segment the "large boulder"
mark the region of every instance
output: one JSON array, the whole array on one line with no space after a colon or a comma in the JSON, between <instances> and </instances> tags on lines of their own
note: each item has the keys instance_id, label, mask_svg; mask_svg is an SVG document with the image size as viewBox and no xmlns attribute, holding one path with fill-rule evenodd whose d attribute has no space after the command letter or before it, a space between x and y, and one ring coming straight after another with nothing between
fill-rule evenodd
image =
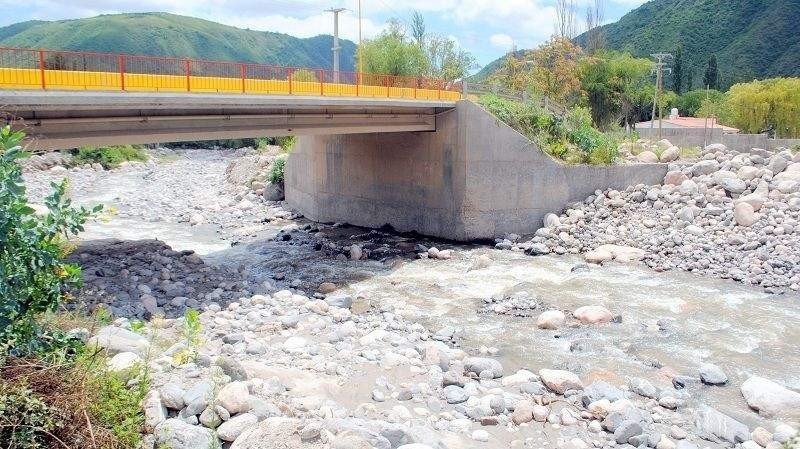
<instances>
[{"instance_id":1,"label":"large boulder","mask_svg":"<svg viewBox=\"0 0 800 449\"><path fill-rule=\"evenodd\" d=\"M251 413L243 413L232 418L222 423L217 429L217 434L220 439L224 441L231 442L235 441L244 431L251 427L255 426L258 422L257 416Z\"/></svg>"},{"instance_id":2,"label":"large boulder","mask_svg":"<svg viewBox=\"0 0 800 449\"><path fill-rule=\"evenodd\" d=\"M87 343L91 346L96 346L105 349L110 353L114 354L126 352L132 352L144 358L149 350L149 341L142 335L126 329L114 326L105 326L100 329L95 336L91 337Z\"/></svg>"},{"instance_id":3,"label":"large boulder","mask_svg":"<svg viewBox=\"0 0 800 449\"><path fill-rule=\"evenodd\" d=\"M609 310L602 306L591 305L587 306L584 306L577 309L573 312L573 316L584 324L602 324L610 322L613 318L613 316Z\"/></svg>"},{"instance_id":4,"label":"large boulder","mask_svg":"<svg viewBox=\"0 0 800 449\"><path fill-rule=\"evenodd\" d=\"M479 375L486 370L491 374L493 378L498 378L503 376L503 368L500 362L496 359L481 357L469 357L464 360L464 367L466 372L470 372Z\"/></svg>"},{"instance_id":5,"label":"large boulder","mask_svg":"<svg viewBox=\"0 0 800 449\"><path fill-rule=\"evenodd\" d=\"M645 163L655 163L659 162L659 158L658 157L654 152L650 151L644 151L641 153L636 157L638 162Z\"/></svg>"},{"instance_id":6,"label":"large boulder","mask_svg":"<svg viewBox=\"0 0 800 449\"><path fill-rule=\"evenodd\" d=\"M284 183L267 183L264 187L264 192L263 197L268 201L281 201L285 199Z\"/></svg>"},{"instance_id":7,"label":"large boulder","mask_svg":"<svg viewBox=\"0 0 800 449\"><path fill-rule=\"evenodd\" d=\"M695 415L695 423L702 437L711 440L718 439L733 444L740 443L749 440L750 434L748 427L744 424L712 408L702 404Z\"/></svg>"},{"instance_id":8,"label":"large boulder","mask_svg":"<svg viewBox=\"0 0 800 449\"><path fill-rule=\"evenodd\" d=\"M301 421L294 418L272 417L266 419L257 425L245 430L231 445L230 449L322 449L323 443L319 440L302 442L300 431Z\"/></svg>"},{"instance_id":9,"label":"large boulder","mask_svg":"<svg viewBox=\"0 0 800 449\"><path fill-rule=\"evenodd\" d=\"M232 415L249 411L250 407L250 395L247 386L245 382L231 382L223 387L219 392L217 396L217 402Z\"/></svg>"},{"instance_id":10,"label":"large boulder","mask_svg":"<svg viewBox=\"0 0 800 449\"><path fill-rule=\"evenodd\" d=\"M568 371L558 370L542 369L538 373L543 383L551 390L557 393L562 394L568 390L579 390L583 389L583 384L577 375Z\"/></svg>"},{"instance_id":11,"label":"large boulder","mask_svg":"<svg viewBox=\"0 0 800 449\"><path fill-rule=\"evenodd\" d=\"M757 217L755 211L753 207L750 203L746 202L738 202L734 208L734 217L736 221L739 226L750 227L757 221Z\"/></svg>"},{"instance_id":12,"label":"large boulder","mask_svg":"<svg viewBox=\"0 0 800 449\"><path fill-rule=\"evenodd\" d=\"M800 417L800 393L790 390L775 382L758 376L752 376L741 385L741 392L749 406L761 414L768 416L777 416Z\"/></svg>"},{"instance_id":13,"label":"large boulder","mask_svg":"<svg viewBox=\"0 0 800 449\"><path fill-rule=\"evenodd\" d=\"M539 315L537 319L537 327L540 329L549 329L553 330L557 329L562 326L565 322L566 317L562 311L558 310L547 310Z\"/></svg>"},{"instance_id":14,"label":"large boulder","mask_svg":"<svg viewBox=\"0 0 800 449\"><path fill-rule=\"evenodd\" d=\"M178 418L172 418L163 422L156 427L155 432L156 440L158 447L168 447L172 449L192 449L216 447L218 443L217 439L213 434L212 430L204 427L191 425Z\"/></svg>"},{"instance_id":15,"label":"large boulder","mask_svg":"<svg viewBox=\"0 0 800 449\"><path fill-rule=\"evenodd\" d=\"M676 161L680 156L680 148L675 146L671 146L662 152L659 158L661 163L666 163Z\"/></svg>"}]
</instances>

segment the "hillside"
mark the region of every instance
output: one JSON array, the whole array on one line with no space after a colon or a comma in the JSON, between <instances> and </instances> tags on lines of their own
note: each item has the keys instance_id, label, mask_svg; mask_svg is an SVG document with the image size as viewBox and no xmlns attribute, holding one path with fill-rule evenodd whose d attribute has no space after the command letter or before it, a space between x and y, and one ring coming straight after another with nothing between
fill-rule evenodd
<instances>
[{"instance_id":1,"label":"hillside","mask_svg":"<svg viewBox=\"0 0 800 449\"><path fill-rule=\"evenodd\" d=\"M0 28L0 42L2 46L111 52L219 60L229 60L293 66L332 68L332 36L324 35L303 39L280 33L247 30L195 18L164 13L141 13L106 15L83 19L46 22L42 21L31 21L14 24ZM356 46L352 41L342 40L341 67L343 71L353 71Z\"/></svg>"},{"instance_id":2,"label":"hillside","mask_svg":"<svg viewBox=\"0 0 800 449\"><path fill-rule=\"evenodd\" d=\"M612 49L628 51L637 56L646 57L655 52L675 52L679 45L683 45L684 73L691 71L693 87L701 86L708 59L712 54L717 56L721 87L726 88L737 82L777 76L800 76L800 34L795 30L800 20L800 0L738 0L734 3L727 0L652 0L622 17L619 21L602 27L607 47ZM485 66L474 78L481 81L499 66L501 58ZM585 44L587 36L581 35L575 39L581 45Z\"/></svg>"},{"instance_id":3,"label":"hillside","mask_svg":"<svg viewBox=\"0 0 800 449\"><path fill-rule=\"evenodd\" d=\"M736 82L785 75L800 75L800 34L795 30L800 19L800 3L796 0L738 0L734 3L727 0L652 0L622 17L618 22L604 26L602 30L609 48L629 51L637 56L646 56L657 51L674 52L679 45L683 45L684 67L693 72L693 86L700 86L708 59L712 54L717 57L722 87L727 87ZM585 34L576 38L579 43L585 42Z\"/></svg>"}]
</instances>

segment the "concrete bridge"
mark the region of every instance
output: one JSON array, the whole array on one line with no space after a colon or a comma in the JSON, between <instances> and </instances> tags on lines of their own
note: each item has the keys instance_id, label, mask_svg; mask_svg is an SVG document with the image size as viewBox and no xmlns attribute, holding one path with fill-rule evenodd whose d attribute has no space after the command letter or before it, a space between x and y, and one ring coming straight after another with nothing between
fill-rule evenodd
<instances>
[{"instance_id":1,"label":"concrete bridge","mask_svg":"<svg viewBox=\"0 0 800 449\"><path fill-rule=\"evenodd\" d=\"M510 233L531 233L541 226L543 215L585 198L597 189L661 182L667 168L662 164L618 166L573 166L560 163L541 151L536 145L471 102L461 100L461 86L437 80L266 66L256 64L110 54L0 48L0 109L8 122L28 133L33 146L42 150L72 148L87 145L134 144L291 135L302 136L287 163L286 196L289 205L313 220L376 227L388 225L400 230L459 240L488 239Z\"/></svg>"},{"instance_id":2,"label":"concrete bridge","mask_svg":"<svg viewBox=\"0 0 800 449\"><path fill-rule=\"evenodd\" d=\"M5 112L23 120L15 122L34 138L36 147L47 149L78 147L83 145L161 142L291 135L302 136L287 163L286 196L289 205L311 219L323 222L341 222L370 227L389 225L400 231L409 231L456 240L490 239L509 233L531 233L541 226L544 214L560 210L572 202L582 200L598 189L613 188L622 189L630 185L660 183L667 170L664 164L597 166L567 165L555 160L526 138L470 101L278 96L253 96L210 94L25 91L0 91L0 101Z\"/></svg>"}]
</instances>

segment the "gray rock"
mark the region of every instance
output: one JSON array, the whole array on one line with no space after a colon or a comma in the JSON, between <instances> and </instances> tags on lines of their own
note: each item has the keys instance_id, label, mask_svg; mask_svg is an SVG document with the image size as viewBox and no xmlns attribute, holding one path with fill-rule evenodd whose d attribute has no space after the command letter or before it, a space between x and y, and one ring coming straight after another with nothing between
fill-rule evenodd
<instances>
[{"instance_id":1,"label":"gray rock","mask_svg":"<svg viewBox=\"0 0 800 449\"><path fill-rule=\"evenodd\" d=\"M217 428L217 435L221 440L230 442L234 441L247 429L257 424L259 419L254 414L248 413L244 413L239 415L238 415L223 423Z\"/></svg>"},{"instance_id":2,"label":"gray rock","mask_svg":"<svg viewBox=\"0 0 800 449\"><path fill-rule=\"evenodd\" d=\"M352 296L341 293L334 293L326 296L325 301L330 306L348 309L352 308L353 300Z\"/></svg>"},{"instance_id":3,"label":"gray rock","mask_svg":"<svg viewBox=\"0 0 800 449\"><path fill-rule=\"evenodd\" d=\"M173 383L167 383L159 389L161 396L161 400L164 405L170 409L175 410L181 410L186 405L183 398L186 392L179 386Z\"/></svg>"},{"instance_id":4,"label":"gray rock","mask_svg":"<svg viewBox=\"0 0 800 449\"><path fill-rule=\"evenodd\" d=\"M607 383L607 382L601 380L597 380L584 389L582 398L582 402L585 408L591 403L605 398L611 402L617 401L615 400L626 398L627 394L622 390Z\"/></svg>"},{"instance_id":5,"label":"gray rock","mask_svg":"<svg viewBox=\"0 0 800 449\"><path fill-rule=\"evenodd\" d=\"M229 376L234 381L242 381L247 380L248 376L242 365L238 361L231 357L223 355L223 356L218 357L215 363L222 369L223 373Z\"/></svg>"},{"instance_id":6,"label":"gray rock","mask_svg":"<svg viewBox=\"0 0 800 449\"><path fill-rule=\"evenodd\" d=\"M88 344L103 348L113 354L124 352L132 352L142 357L146 357L150 345L148 340L142 335L129 330L114 326L105 326L98 331L97 334L89 339Z\"/></svg>"},{"instance_id":7,"label":"gray rock","mask_svg":"<svg viewBox=\"0 0 800 449\"><path fill-rule=\"evenodd\" d=\"M292 418L275 417L264 420L258 425L245 430L234 442L230 449L303 449L308 447L301 441L301 437L299 432L300 420Z\"/></svg>"},{"instance_id":8,"label":"gray rock","mask_svg":"<svg viewBox=\"0 0 800 449\"><path fill-rule=\"evenodd\" d=\"M165 421L158 425L155 430L156 440L157 444L165 446L174 449L186 449L211 448L213 444L217 441L213 434L212 430L203 427L190 425L177 418L173 418Z\"/></svg>"},{"instance_id":9,"label":"gray rock","mask_svg":"<svg viewBox=\"0 0 800 449\"><path fill-rule=\"evenodd\" d=\"M461 403L466 401L469 397L464 389L455 385L449 385L444 388L444 393L446 401L450 404L456 404Z\"/></svg>"},{"instance_id":10,"label":"gray rock","mask_svg":"<svg viewBox=\"0 0 800 449\"><path fill-rule=\"evenodd\" d=\"M695 424L700 432L700 436L707 439L717 439L734 444L743 442L748 440L750 436L749 428L740 422L714 409L705 405L701 405L697 411L695 417Z\"/></svg>"},{"instance_id":11,"label":"gray rock","mask_svg":"<svg viewBox=\"0 0 800 449\"><path fill-rule=\"evenodd\" d=\"M631 390L635 393L641 396L649 398L658 398L658 392L655 386L652 385L652 383L645 379L639 378L632 378L629 383Z\"/></svg>"},{"instance_id":12,"label":"gray rock","mask_svg":"<svg viewBox=\"0 0 800 449\"><path fill-rule=\"evenodd\" d=\"M722 370L722 369L715 365L710 363L705 363L700 366L699 371L700 378L703 383L710 385L723 385L727 383L728 379L726 375Z\"/></svg>"},{"instance_id":13,"label":"gray rock","mask_svg":"<svg viewBox=\"0 0 800 449\"><path fill-rule=\"evenodd\" d=\"M151 390L144 399L143 408L145 419L145 428L150 431L151 431L167 419L167 410L162 403L160 393L156 390Z\"/></svg>"},{"instance_id":14,"label":"gray rock","mask_svg":"<svg viewBox=\"0 0 800 449\"><path fill-rule=\"evenodd\" d=\"M283 201L285 197L284 187L283 183L267 183L264 187L264 199L268 201Z\"/></svg>"},{"instance_id":15,"label":"gray rock","mask_svg":"<svg viewBox=\"0 0 800 449\"><path fill-rule=\"evenodd\" d=\"M215 411L213 407L207 407L200 415L199 422L208 428L215 429L223 422L219 415Z\"/></svg>"},{"instance_id":16,"label":"gray rock","mask_svg":"<svg viewBox=\"0 0 800 449\"><path fill-rule=\"evenodd\" d=\"M624 444L628 442L628 440L637 435L641 435L643 430L641 425L638 421L628 420L622 422L614 431L614 440L619 444Z\"/></svg>"},{"instance_id":17,"label":"gray rock","mask_svg":"<svg viewBox=\"0 0 800 449\"><path fill-rule=\"evenodd\" d=\"M209 382L203 381L196 384L186 391L183 396L183 400L186 405L187 414L196 415L201 413L208 406L214 386Z\"/></svg>"},{"instance_id":18,"label":"gray rock","mask_svg":"<svg viewBox=\"0 0 800 449\"><path fill-rule=\"evenodd\" d=\"M790 390L775 382L758 376L752 376L745 381L741 387L741 392L749 406L761 414L768 416L780 415L781 416L800 417L800 393Z\"/></svg>"},{"instance_id":19,"label":"gray rock","mask_svg":"<svg viewBox=\"0 0 800 449\"><path fill-rule=\"evenodd\" d=\"M485 371L489 372L495 378L503 377L503 368L500 362L496 359L480 357L469 357L464 360L464 367L466 372L472 373L478 375Z\"/></svg>"}]
</instances>

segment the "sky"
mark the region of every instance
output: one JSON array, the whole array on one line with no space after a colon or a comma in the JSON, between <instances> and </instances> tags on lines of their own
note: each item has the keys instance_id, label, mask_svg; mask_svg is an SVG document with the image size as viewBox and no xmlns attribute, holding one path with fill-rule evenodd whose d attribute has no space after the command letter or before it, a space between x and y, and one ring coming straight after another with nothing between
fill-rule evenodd
<instances>
[{"instance_id":1,"label":"sky","mask_svg":"<svg viewBox=\"0 0 800 449\"><path fill-rule=\"evenodd\" d=\"M340 36L358 41L358 0L102 0L0 0L0 26L28 20L57 20L90 17L102 14L160 11L198 17L234 26L256 30L280 32L300 37L309 37L321 34L333 34L333 22L331 14L323 11L336 6L349 9L340 18ZM428 31L450 37L474 55L479 67L505 54L513 48L531 48L548 39L555 31L555 0L362 0L362 35L365 39L376 36L385 28L387 20L394 18L407 25L414 10L420 11L425 18ZM647 0L605 0L605 22L612 22ZM578 17L582 17L587 3L595 0L575 0L578 8ZM578 19L578 30L582 31L582 20Z\"/></svg>"}]
</instances>

